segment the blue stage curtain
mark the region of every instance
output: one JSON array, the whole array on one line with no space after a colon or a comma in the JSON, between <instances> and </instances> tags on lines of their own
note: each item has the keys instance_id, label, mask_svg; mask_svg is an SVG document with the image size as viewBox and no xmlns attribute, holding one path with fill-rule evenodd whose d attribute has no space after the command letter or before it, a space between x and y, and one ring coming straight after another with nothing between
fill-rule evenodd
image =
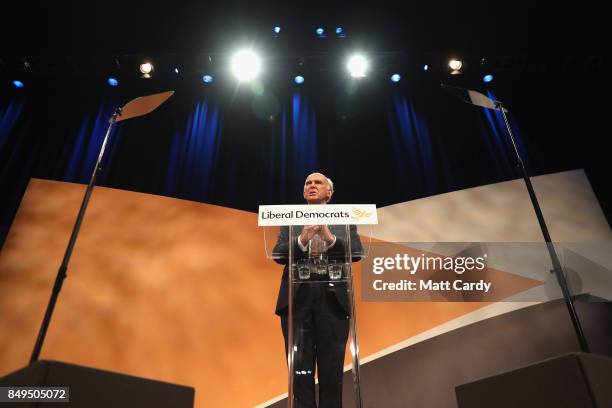
<instances>
[{"instance_id":1,"label":"blue stage curtain","mask_svg":"<svg viewBox=\"0 0 612 408\"><path fill-rule=\"evenodd\" d=\"M299 185L304 182L306 176L312 172L319 169L319 165L317 147L317 125L315 109L311 106L303 95L299 92L294 92L292 99L292 104L291 141L293 146L291 159L295 185ZM283 138L286 138L286 127L283 128Z\"/></svg>"},{"instance_id":2,"label":"blue stage curtain","mask_svg":"<svg viewBox=\"0 0 612 408\"><path fill-rule=\"evenodd\" d=\"M25 98L15 98L8 101L6 106L0 108L0 151L3 148L15 126L21 116L25 103Z\"/></svg>"},{"instance_id":3,"label":"blue stage curtain","mask_svg":"<svg viewBox=\"0 0 612 408\"><path fill-rule=\"evenodd\" d=\"M269 203L303 203L302 190L295 187L302 185L307 175L316 171L327 171L320 168L317 138L317 122L315 109L304 94L299 91L295 91L291 95L288 103L282 107L280 129L276 126L269 148L268 176L269 180L267 199Z\"/></svg>"},{"instance_id":4,"label":"blue stage curtain","mask_svg":"<svg viewBox=\"0 0 612 408\"><path fill-rule=\"evenodd\" d=\"M287 119L287 112L285 107L281 112L281 124L280 135L274 134L270 142L268 155L270 158L268 165L268 195L267 197L268 203L289 203L289 198L287 195L287 150L288 142Z\"/></svg>"},{"instance_id":5,"label":"blue stage curtain","mask_svg":"<svg viewBox=\"0 0 612 408\"><path fill-rule=\"evenodd\" d=\"M410 191L410 196L425 196L433 194L437 191L437 171L434 165L434 152L432 146L432 142L426 120L415 108L407 96L392 95L392 108L388 113L388 125L395 159L397 180L401 189L405 191Z\"/></svg>"},{"instance_id":6,"label":"blue stage curtain","mask_svg":"<svg viewBox=\"0 0 612 408\"><path fill-rule=\"evenodd\" d=\"M482 108L484 120L482 121L481 132L481 137L488 150L497 170L497 177L501 179L512 179L520 177L520 173L516 169L516 155L501 111ZM517 125L512 118L512 114L507 114L509 120L518 150L528 170L530 169L529 160L519 129ZM497 100L496 96L489 90L486 95L493 100Z\"/></svg>"},{"instance_id":7,"label":"blue stage curtain","mask_svg":"<svg viewBox=\"0 0 612 408\"><path fill-rule=\"evenodd\" d=\"M193 111L188 117L184 127L175 131L173 135L164 190L166 195L206 202L210 197L216 162L218 158L222 129L219 108L205 98L196 104Z\"/></svg>"},{"instance_id":8,"label":"blue stage curtain","mask_svg":"<svg viewBox=\"0 0 612 408\"><path fill-rule=\"evenodd\" d=\"M118 102L103 103L94 114L87 114L81 123L67 159L67 165L62 178L65 181L88 184L90 179L109 125L109 121L118 105ZM114 125L107 144L102 164L106 168L110 168L115 150L121 136L122 130L121 122ZM108 171L103 171L98 173L98 178L95 184L103 184L107 178L109 173Z\"/></svg>"}]
</instances>

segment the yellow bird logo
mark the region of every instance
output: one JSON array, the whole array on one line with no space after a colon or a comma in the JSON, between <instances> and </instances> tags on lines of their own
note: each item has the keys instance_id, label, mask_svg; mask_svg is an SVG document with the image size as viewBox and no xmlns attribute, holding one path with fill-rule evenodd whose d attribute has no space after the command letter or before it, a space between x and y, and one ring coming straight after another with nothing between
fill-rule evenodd
<instances>
[{"instance_id":1,"label":"yellow bird logo","mask_svg":"<svg viewBox=\"0 0 612 408\"><path fill-rule=\"evenodd\" d=\"M352 209L352 213L351 218L355 220L358 220L362 218L367 218L371 216L372 214L373 213L363 210L361 210L357 208L353 207Z\"/></svg>"}]
</instances>

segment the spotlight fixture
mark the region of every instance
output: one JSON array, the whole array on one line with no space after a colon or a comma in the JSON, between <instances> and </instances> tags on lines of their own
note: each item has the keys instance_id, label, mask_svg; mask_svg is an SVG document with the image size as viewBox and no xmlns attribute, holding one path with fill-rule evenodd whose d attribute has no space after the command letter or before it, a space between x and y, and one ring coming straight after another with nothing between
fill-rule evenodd
<instances>
[{"instance_id":1,"label":"spotlight fixture","mask_svg":"<svg viewBox=\"0 0 612 408\"><path fill-rule=\"evenodd\" d=\"M454 59L453 59L449 61L449 67L453 70L460 70L462 67L462 61Z\"/></svg>"},{"instance_id":2,"label":"spotlight fixture","mask_svg":"<svg viewBox=\"0 0 612 408\"><path fill-rule=\"evenodd\" d=\"M361 54L355 54L348 59L347 64L347 68L350 74L354 78L358 78L365 77L369 68L369 63L365 56Z\"/></svg>"},{"instance_id":3,"label":"spotlight fixture","mask_svg":"<svg viewBox=\"0 0 612 408\"><path fill-rule=\"evenodd\" d=\"M13 80L12 82L15 87L18 88L24 88L25 84L21 81L19 80Z\"/></svg>"},{"instance_id":4,"label":"spotlight fixture","mask_svg":"<svg viewBox=\"0 0 612 408\"><path fill-rule=\"evenodd\" d=\"M140 71L143 75L141 76L144 78L150 78L154 67L153 66L150 62L145 62L139 65L141 66L139 67Z\"/></svg>"},{"instance_id":5,"label":"spotlight fixture","mask_svg":"<svg viewBox=\"0 0 612 408\"><path fill-rule=\"evenodd\" d=\"M294 82L297 84L303 84L305 80L303 76L299 75L294 78Z\"/></svg>"},{"instance_id":6,"label":"spotlight fixture","mask_svg":"<svg viewBox=\"0 0 612 408\"><path fill-rule=\"evenodd\" d=\"M214 77L212 75L206 74L202 76L202 79L204 83L209 84L213 82L214 81Z\"/></svg>"},{"instance_id":7,"label":"spotlight fixture","mask_svg":"<svg viewBox=\"0 0 612 408\"><path fill-rule=\"evenodd\" d=\"M396 73L397 74L393 74L390 78L391 81L395 83L399 82L401 79L401 75Z\"/></svg>"},{"instance_id":8,"label":"spotlight fixture","mask_svg":"<svg viewBox=\"0 0 612 408\"><path fill-rule=\"evenodd\" d=\"M494 77L492 74L488 74L483 77L483 82L485 83L489 83L493 81Z\"/></svg>"},{"instance_id":9,"label":"spotlight fixture","mask_svg":"<svg viewBox=\"0 0 612 408\"><path fill-rule=\"evenodd\" d=\"M178 75L179 73L180 72L178 67L175 67L173 70L174 73Z\"/></svg>"},{"instance_id":10,"label":"spotlight fixture","mask_svg":"<svg viewBox=\"0 0 612 408\"><path fill-rule=\"evenodd\" d=\"M274 34L276 34L276 35L280 34L281 31L281 27L279 26L275 26L273 29Z\"/></svg>"},{"instance_id":11,"label":"spotlight fixture","mask_svg":"<svg viewBox=\"0 0 612 408\"><path fill-rule=\"evenodd\" d=\"M112 77L111 77L107 79L107 82L109 86L114 87L118 86L119 83L117 79Z\"/></svg>"},{"instance_id":12,"label":"spotlight fixture","mask_svg":"<svg viewBox=\"0 0 612 408\"><path fill-rule=\"evenodd\" d=\"M429 65L425 64L423 67L424 72L425 71L428 71L429 69Z\"/></svg>"},{"instance_id":13,"label":"spotlight fixture","mask_svg":"<svg viewBox=\"0 0 612 408\"><path fill-rule=\"evenodd\" d=\"M243 81L249 81L254 79L259 75L261 68L261 63L260 59L256 54L256 53L249 49L246 49L239 51L232 57L231 64L231 70L238 80Z\"/></svg>"},{"instance_id":14,"label":"spotlight fixture","mask_svg":"<svg viewBox=\"0 0 612 408\"><path fill-rule=\"evenodd\" d=\"M339 26L335 29L336 36L339 38L345 38L346 36L346 34L343 28Z\"/></svg>"},{"instance_id":15,"label":"spotlight fixture","mask_svg":"<svg viewBox=\"0 0 612 408\"><path fill-rule=\"evenodd\" d=\"M452 59L449 62L449 67L450 67L452 71L451 74L454 75L459 74L462 68L463 64L462 60Z\"/></svg>"},{"instance_id":16,"label":"spotlight fixture","mask_svg":"<svg viewBox=\"0 0 612 408\"><path fill-rule=\"evenodd\" d=\"M324 28L320 27L318 27L317 29L316 27L315 33L318 38L324 38L325 36L325 32Z\"/></svg>"}]
</instances>

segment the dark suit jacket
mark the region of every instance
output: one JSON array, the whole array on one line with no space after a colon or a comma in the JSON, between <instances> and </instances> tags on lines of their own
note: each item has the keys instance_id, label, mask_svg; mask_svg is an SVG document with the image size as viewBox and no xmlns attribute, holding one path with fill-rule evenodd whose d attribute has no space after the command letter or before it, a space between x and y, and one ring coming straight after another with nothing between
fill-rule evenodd
<instances>
[{"instance_id":1,"label":"dark suit jacket","mask_svg":"<svg viewBox=\"0 0 612 408\"><path fill-rule=\"evenodd\" d=\"M288 303L288 263L289 227L282 226L276 244L273 251L275 253L285 254L285 256L275 260L277 263L285 265L281 281L275 312L279 316L287 313ZM343 225L333 225L329 226L330 230L336 237L336 243L326 252L329 259L336 259L346 262L345 255L346 241L346 227ZM346 283L342 282L338 282L330 289L334 292L340 306L350 315L350 310L347 292ZM296 237L301 233L303 226L293 226L293 233L294 236L292 240L294 261L308 257L308 252L303 252L297 243ZM349 230L351 246L351 254L362 253L362 245L355 225L350 225ZM361 259L357 256L353 256L351 261L355 262Z\"/></svg>"}]
</instances>

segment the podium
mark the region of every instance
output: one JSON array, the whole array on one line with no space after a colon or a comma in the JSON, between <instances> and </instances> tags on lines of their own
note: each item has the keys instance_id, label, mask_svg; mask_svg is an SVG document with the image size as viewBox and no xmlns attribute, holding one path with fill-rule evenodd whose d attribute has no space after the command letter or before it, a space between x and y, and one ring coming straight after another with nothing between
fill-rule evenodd
<instances>
[{"instance_id":1,"label":"podium","mask_svg":"<svg viewBox=\"0 0 612 408\"><path fill-rule=\"evenodd\" d=\"M259 206L259 225L263 227L266 257L284 266L276 309L276 313L280 316L284 335L288 369L288 407L294 408L315 406L315 374L318 379L319 400L323 405L336 406L341 405L343 369L346 345L348 340L352 363L352 379L356 407L362 407L359 364L359 346L352 265L368 255L370 244L369 227L377 222L375 205L301 205ZM319 226L320 231L308 239L305 230L309 226ZM324 237L334 236L333 242L326 242Z\"/></svg>"}]
</instances>

